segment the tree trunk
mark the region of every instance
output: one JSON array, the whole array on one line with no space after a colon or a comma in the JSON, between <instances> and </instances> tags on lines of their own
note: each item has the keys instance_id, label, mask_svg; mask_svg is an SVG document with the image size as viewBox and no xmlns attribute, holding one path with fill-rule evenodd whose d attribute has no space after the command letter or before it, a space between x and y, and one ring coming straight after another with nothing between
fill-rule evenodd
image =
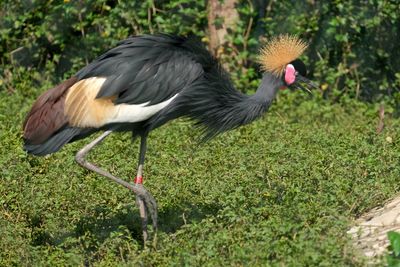
<instances>
[{"instance_id":1,"label":"tree trunk","mask_svg":"<svg viewBox=\"0 0 400 267\"><path fill-rule=\"evenodd\" d=\"M234 30L235 25L239 18L239 15L235 7L239 0L208 0L208 19L209 41L209 49L212 54L217 57L224 50L221 50L226 42L226 36L229 30Z\"/></svg>"}]
</instances>

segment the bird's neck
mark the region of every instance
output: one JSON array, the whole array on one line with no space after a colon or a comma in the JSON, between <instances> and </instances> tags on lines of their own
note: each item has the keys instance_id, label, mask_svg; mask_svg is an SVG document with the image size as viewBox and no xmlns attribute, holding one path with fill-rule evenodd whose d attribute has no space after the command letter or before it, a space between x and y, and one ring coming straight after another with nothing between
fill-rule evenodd
<instances>
[{"instance_id":1,"label":"bird's neck","mask_svg":"<svg viewBox=\"0 0 400 267\"><path fill-rule=\"evenodd\" d=\"M218 95L215 99L216 105L209 105L204 108L208 108L199 116L192 116L206 127L206 139L220 133L249 123L258 118L267 111L280 88L284 85L282 80L270 74L267 73L263 75L262 81L255 94L249 96L241 93L235 90L223 94L223 97L219 98ZM208 99L211 104L214 99Z\"/></svg>"},{"instance_id":2,"label":"bird's neck","mask_svg":"<svg viewBox=\"0 0 400 267\"><path fill-rule=\"evenodd\" d=\"M237 116L241 117L240 120L245 124L249 123L256 119L266 112L272 103L275 98L278 91L284 85L281 79L278 78L269 73L265 73L259 86L255 94L249 96L245 95L241 100L237 102L236 111Z\"/></svg>"},{"instance_id":3,"label":"bird's neck","mask_svg":"<svg viewBox=\"0 0 400 267\"><path fill-rule=\"evenodd\" d=\"M277 93L278 92L280 88L284 86L283 81L279 78L269 73L264 73L262 80L255 94L249 97L249 101L255 103L260 103L260 104L269 106L275 98Z\"/></svg>"}]
</instances>

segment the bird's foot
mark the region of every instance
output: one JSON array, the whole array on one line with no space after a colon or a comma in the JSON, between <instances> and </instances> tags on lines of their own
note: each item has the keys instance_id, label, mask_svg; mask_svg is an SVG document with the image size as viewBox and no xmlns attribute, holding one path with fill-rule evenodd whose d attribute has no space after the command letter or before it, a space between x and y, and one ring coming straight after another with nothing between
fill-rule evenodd
<instances>
[{"instance_id":1,"label":"bird's foot","mask_svg":"<svg viewBox=\"0 0 400 267\"><path fill-rule=\"evenodd\" d=\"M147 211L149 212L152 220L153 229L155 236L154 240L156 239L157 225L158 214L157 211L157 204L154 198L141 183L136 183L135 186L137 195L136 198L136 203L139 209L141 218L142 220L142 224L143 238L146 245L146 243L148 238L147 227L148 216L147 215Z\"/></svg>"}]
</instances>

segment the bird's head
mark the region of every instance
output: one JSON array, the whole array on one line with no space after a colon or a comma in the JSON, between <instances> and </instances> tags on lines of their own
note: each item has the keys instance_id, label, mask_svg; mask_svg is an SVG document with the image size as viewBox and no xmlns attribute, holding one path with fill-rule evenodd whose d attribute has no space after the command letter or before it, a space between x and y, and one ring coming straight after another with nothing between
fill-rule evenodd
<instances>
[{"instance_id":1,"label":"bird's head","mask_svg":"<svg viewBox=\"0 0 400 267\"><path fill-rule=\"evenodd\" d=\"M313 83L306 78L307 72L305 64L298 58L309 45L295 36L289 35L279 35L268 42L261 50L258 59L259 62L263 71L267 72L282 80L284 87L299 88L310 92L309 87L315 87Z\"/></svg>"}]
</instances>

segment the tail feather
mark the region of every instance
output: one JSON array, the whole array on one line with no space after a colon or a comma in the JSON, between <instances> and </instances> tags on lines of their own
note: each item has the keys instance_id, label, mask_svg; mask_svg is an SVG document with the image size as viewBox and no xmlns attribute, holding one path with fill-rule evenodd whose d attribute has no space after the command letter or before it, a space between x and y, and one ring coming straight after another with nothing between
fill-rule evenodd
<instances>
[{"instance_id":1,"label":"tail feather","mask_svg":"<svg viewBox=\"0 0 400 267\"><path fill-rule=\"evenodd\" d=\"M44 142L40 144L31 144L25 141L24 148L28 153L39 156L42 156L56 152L62 147L82 132L82 129L73 127L67 127L53 135Z\"/></svg>"}]
</instances>

